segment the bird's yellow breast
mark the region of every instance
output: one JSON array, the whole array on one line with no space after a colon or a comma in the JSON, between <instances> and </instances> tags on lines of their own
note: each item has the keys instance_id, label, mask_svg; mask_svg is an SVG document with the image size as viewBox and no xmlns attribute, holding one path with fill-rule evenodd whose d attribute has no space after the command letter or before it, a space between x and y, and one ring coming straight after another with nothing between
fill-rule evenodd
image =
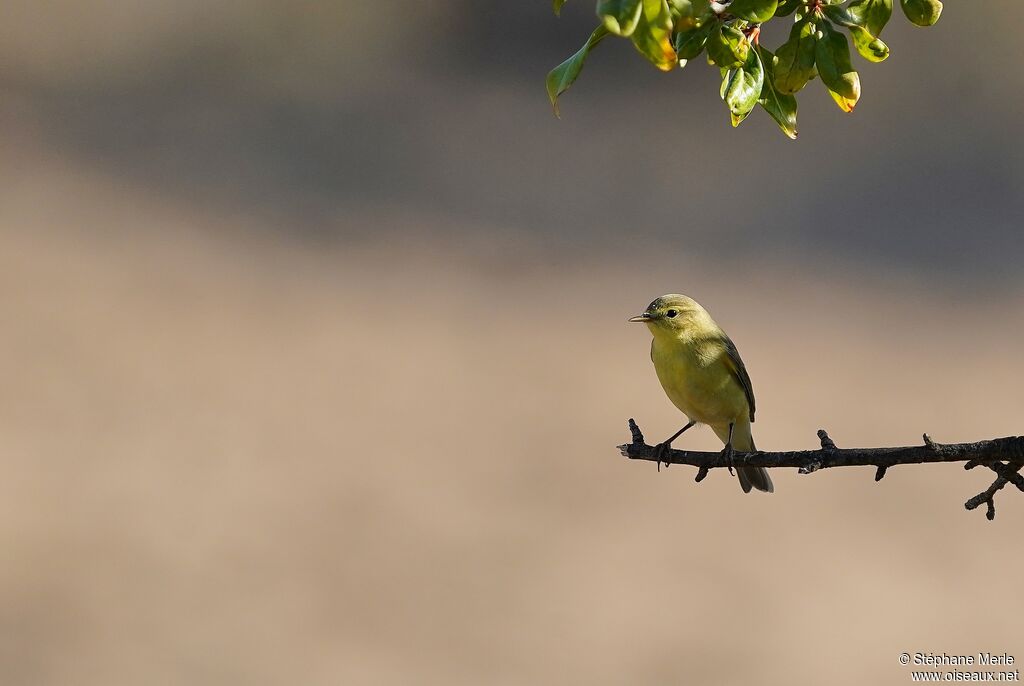
<instances>
[{"instance_id":1,"label":"bird's yellow breast","mask_svg":"<svg viewBox=\"0 0 1024 686\"><path fill-rule=\"evenodd\" d=\"M723 343L717 339L693 339L655 334L652 346L651 357L660 382L672 403L693 421L713 425L727 425L747 417L749 409L745 393L726 362L726 351Z\"/></svg>"}]
</instances>

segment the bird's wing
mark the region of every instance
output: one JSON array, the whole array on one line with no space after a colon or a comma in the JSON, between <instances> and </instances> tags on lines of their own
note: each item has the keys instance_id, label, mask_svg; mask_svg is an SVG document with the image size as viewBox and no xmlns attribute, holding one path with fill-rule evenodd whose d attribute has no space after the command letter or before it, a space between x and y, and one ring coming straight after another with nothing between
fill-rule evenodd
<instances>
[{"instance_id":1,"label":"bird's wing","mask_svg":"<svg viewBox=\"0 0 1024 686\"><path fill-rule=\"evenodd\" d=\"M728 368L741 386L748 401L749 409L750 421L754 423L755 407L755 401L751 381L748 373L736 347L729 337L723 334L723 342L726 354L725 361Z\"/></svg>"}]
</instances>

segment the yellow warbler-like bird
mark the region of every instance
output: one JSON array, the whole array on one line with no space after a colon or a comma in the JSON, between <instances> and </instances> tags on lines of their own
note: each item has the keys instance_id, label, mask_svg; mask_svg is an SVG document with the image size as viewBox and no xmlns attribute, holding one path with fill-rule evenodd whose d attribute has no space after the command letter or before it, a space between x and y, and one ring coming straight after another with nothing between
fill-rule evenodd
<instances>
[{"instance_id":1,"label":"yellow warbler-like bird","mask_svg":"<svg viewBox=\"0 0 1024 686\"><path fill-rule=\"evenodd\" d=\"M630 322L646 323L653 335L651 358L660 382L672 403L688 417L689 423L667 440L656 447L663 454L678 436L697 423L708 425L725 444L727 455L733 451L752 452L756 450L751 433L751 424L754 420L755 400L749 376L734 344L700 304L685 295L669 294L655 299L642 314L629 318ZM759 467L737 467L737 473L743 492L749 492L752 488L770 493L775 490L766 469Z\"/></svg>"}]
</instances>

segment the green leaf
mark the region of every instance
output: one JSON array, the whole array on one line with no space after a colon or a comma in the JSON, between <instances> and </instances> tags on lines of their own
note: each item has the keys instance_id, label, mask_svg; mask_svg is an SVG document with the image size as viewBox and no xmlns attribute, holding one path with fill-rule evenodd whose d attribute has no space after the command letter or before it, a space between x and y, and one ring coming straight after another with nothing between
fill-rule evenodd
<instances>
[{"instance_id":1,"label":"green leaf","mask_svg":"<svg viewBox=\"0 0 1024 686\"><path fill-rule=\"evenodd\" d=\"M775 16L780 17L787 16L792 13L803 4L801 0L781 0L778 4L775 14Z\"/></svg>"},{"instance_id":2,"label":"green leaf","mask_svg":"<svg viewBox=\"0 0 1024 686\"><path fill-rule=\"evenodd\" d=\"M769 20L774 16L778 6L778 0L733 0L726 9L730 14L753 23L761 23Z\"/></svg>"},{"instance_id":3,"label":"green leaf","mask_svg":"<svg viewBox=\"0 0 1024 686\"><path fill-rule=\"evenodd\" d=\"M590 50L608 35L607 29L602 25L593 32L584 46L572 56L552 70L546 77L546 88L556 116L559 116L558 97L570 87L580 74Z\"/></svg>"},{"instance_id":4,"label":"green leaf","mask_svg":"<svg viewBox=\"0 0 1024 686\"><path fill-rule=\"evenodd\" d=\"M677 33L675 37L675 49L679 60L691 60L698 56L704 49L710 32L716 26L715 22L708 21L702 25L695 28L689 31Z\"/></svg>"},{"instance_id":5,"label":"green leaf","mask_svg":"<svg viewBox=\"0 0 1024 686\"><path fill-rule=\"evenodd\" d=\"M873 35L858 21L857 17L841 6L835 5L830 5L823 8L825 15L832 21L848 28L857 51L866 59L873 62L881 62L889 56L889 50L885 43Z\"/></svg>"},{"instance_id":6,"label":"green leaf","mask_svg":"<svg viewBox=\"0 0 1024 686\"><path fill-rule=\"evenodd\" d=\"M824 5L821 9L827 18L833 22L845 26L857 25L857 21L848 13L846 9L838 5Z\"/></svg>"},{"instance_id":7,"label":"green leaf","mask_svg":"<svg viewBox=\"0 0 1024 686\"><path fill-rule=\"evenodd\" d=\"M678 33L689 32L703 25L714 16L711 10L709 0L667 0L673 17L674 31Z\"/></svg>"},{"instance_id":8,"label":"green leaf","mask_svg":"<svg viewBox=\"0 0 1024 686\"><path fill-rule=\"evenodd\" d=\"M677 65L677 57L671 42L672 26L672 20L671 13L666 0L642 0L642 11L640 20L632 36L632 41L639 52L647 58L650 62L663 71L668 71Z\"/></svg>"},{"instance_id":9,"label":"green leaf","mask_svg":"<svg viewBox=\"0 0 1024 686\"><path fill-rule=\"evenodd\" d=\"M775 57L768 49L758 44L756 49L764 71L763 87L757 102L777 123L785 135L792 139L797 139L797 99L792 95L780 93L777 88L775 81L774 68Z\"/></svg>"},{"instance_id":10,"label":"green leaf","mask_svg":"<svg viewBox=\"0 0 1024 686\"><path fill-rule=\"evenodd\" d=\"M708 38L706 45L709 59L722 68L732 68L742 66L747 60L749 49L749 43L742 31L733 26L723 24L716 30L712 30Z\"/></svg>"},{"instance_id":11,"label":"green leaf","mask_svg":"<svg viewBox=\"0 0 1024 686\"><path fill-rule=\"evenodd\" d=\"M632 35L639 22L642 9L642 0L597 0L597 15L602 21L606 29L611 33L625 37Z\"/></svg>"},{"instance_id":12,"label":"green leaf","mask_svg":"<svg viewBox=\"0 0 1024 686\"><path fill-rule=\"evenodd\" d=\"M678 17L683 16L690 17L694 16L693 4L692 0L668 0L669 7L672 12L674 17Z\"/></svg>"},{"instance_id":13,"label":"green leaf","mask_svg":"<svg viewBox=\"0 0 1024 686\"><path fill-rule=\"evenodd\" d=\"M566 0L552 0L553 6L552 4L554 14L557 16L560 16L560 12L563 5L565 4Z\"/></svg>"},{"instance_id":14,"label":"green leaf","mask_svg":"<svg viewBox=\"0 0 1024 686\"><path fill-rule=\"evenodd\" d=\"M847 12L855 19L856 23L864 27L873 37L879 37L883 29L891 17L893 8L891 0L853 0L847 7Z\"/></svg>"},{"instance_id":15,"label":"green leaf","mask_svg":"<svg viewBox=\"0 0 1024 686\"><path fill-rule=\"evenodd\" d=\"M728 70L723 80L721 94L730 111L732 124L735 128L741 123L757 104L762 90L764 79L764 71L762 63L755 50L749 50L746 61L741 67Z\"/></svg>"},{"instance_id":16,"label":"green leaf","mask_svg":"<svg viewBox=\"0 0 1024 686\"><path fill-rule=\"evenodd\" d=\"M944 6L940 0L900 0L904 13L913 24L924 27L931 26L937 22Z\"/></svg>"},{"instance_id":17,"label":"green leaf","mask_svg":"<svg viewBox=\"0 0 1024 686\"><path fill-rule=\"evenodd\" d=\"M848 40L844 35L836 31L827 22L822 24L824 35L816 42L815 59L817 68L821 79L840 108L847 112L852 112L860 96L860 87L859 76L851 64Z\"/></svg>"},{"instance_id":18,"label":"green leaf","mask_svg":"<svg viewBox=\"0 0 1024 686\"><path fill-rule=\"evenodd\" d=\"M801 90L812 77L814 72L815 52L817 28L812 20L808 18L797 22L791 30L789 38L778 50L774 67L775 83L780 93L793 94Z\"/></svg>"}]
</instances>

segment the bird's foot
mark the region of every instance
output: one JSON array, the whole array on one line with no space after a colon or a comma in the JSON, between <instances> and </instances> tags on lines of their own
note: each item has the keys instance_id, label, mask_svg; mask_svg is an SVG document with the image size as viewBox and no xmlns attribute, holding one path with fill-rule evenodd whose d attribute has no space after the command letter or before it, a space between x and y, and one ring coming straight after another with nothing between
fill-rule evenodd
<instances>
[{"instance_id":1,"label":"bird's foot","mask_svg":"<svg viewBox=\"0 0 1024 686\"><path fill-rule=\"evenodd\" d=\"M671 463L666 459L668 454L671 449L671 442L662 442L653 447L659 470L663 461L667 469Z\"/></svg>"},{"instance_id":2,"label":"bird's foot","mask_svg":"<svg viewBox=\"0 0 1024 686\"><path fill-rule=\"evenodd\" d=\"M728 443L723 450L721 454L725 457L726 466L730 474L730 475L734 475L733 467L734 467L733 459L734 457L734 450L732 444Z\"/></svg>"}]
</instances>

